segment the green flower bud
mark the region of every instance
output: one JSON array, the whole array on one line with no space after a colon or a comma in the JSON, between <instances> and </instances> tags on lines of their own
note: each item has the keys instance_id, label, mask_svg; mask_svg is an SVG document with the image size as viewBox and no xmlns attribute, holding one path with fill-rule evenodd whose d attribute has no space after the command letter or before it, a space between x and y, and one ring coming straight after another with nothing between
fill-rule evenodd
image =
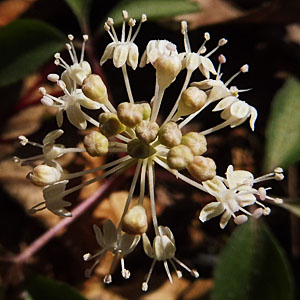
<instances>
[{"instance_id":1,"label":"green flower bud","mask_svg":"<svg viewBox=\"0 0 300 300\"><path fill-rule=\"evenodd\" d=\"M196 132L189 132L183 136L181 140L181 144L188 146L191 150L194 156L196 156L201 155L207 151L207 143L206 139L204 135Z\"/></svg>"},{"instance_id":2,"label":"green flower bud","mask_svg":"<svg viewBox=\"0 0 300 300\"><path fill-rule=\"evenodd\" d=\"M138 104L123 102L118 105L117 112L118 117L122 123L131 128L135 127L138 124L143 120L143 112L142 107Z\"/></svg>"},{"instance_id":3,"label":"green flower bud","mask_svg":"<svg viewBox=\"0 0 300 300\"><path fill-rule=\"evenodd\" d=\"M82 91L86 97L87 97L95 101L103 104L107 104L108 100L107 89L100 76L95 74L92 74L83 80Z\"/></svg>"},{"instance_id":4,"label":"green flower bud","mask_svg":"<svg viewBox=\"0 0 300 300\"><path fill-rule=\"evenodd\" d=\"M148 144L154 141L156 138L158 134L159 129L159 125L156 122L144 120L136 126L135 131L138 138L145 143Z\"/></svg>"},{"instance_id":5,"label":"green flower bud","mask_svg":"<svg viewBox=\"0 0 300 300\"><path fill-rule=\"evenodd\" d=\"M152 147L151 146L144 143L138 139L135 139L128 142L127 147L127 151L130 156L134 158L142 159L147 158L151 156L156 153L156 150Z\"/></svg>"},{"instance_id":6,"label":"green flower bud","mask_svg":"<svg viewBox=\"0 0 300 300\"><path fill-rule=\"evenodd\" d=\"M99 118L99 122L100 124L99 128L102 134L107 137L110 137L123 132L126 130L126 126L120 122L117 115L113 113L107 112L100 114Z\"/></svg>"},{"instance_id":7,"label":"green flower bud","mask_svg":"<svg viewBox=\"0 0 300 300\"><path fill-rule=\"evenodd\" d=\"M142 113L143 119L143 120L147 120L150 119L151 113L151 107L149 103L140 103L136 105L140 106L139 107Z\"/></svg>"},{"instance_id":8,"label":"green flower bud","mask_svg":"<svg viewBox=\"0 0 300 300\"><path fill-rule=\"evenodd\" d=\"M124 217L122 224L122 229L125 233L137 235L140 235L146 232L147 230L148 225L146 212L144 207L140 205L136 205L127 212Z\"/></svg>"},{"instance_id":9,"label":"green flower bud","mask_svg":"<svg viewBox=\"0 0 300 300\"><path fill-rule=\"evenodd\" d=\"M193 160L193 156L192 152L189 147L188 147L184 145L179 145L171 148L169 152L168 151L167 160L168 166L173 169L180 170L181 170L187 167Z\"/></svg>"},{"instance_id":10,"label":"green flower bud","mask_svg":"<svg viewBox=\"0 0 300 300\"><path fill-rule=\"evenodd\" d=\"M35 167L34 166L33 172L30 172L27 176L27 177L34 185L42 187L52 184L53 184L61 179L61 173L57 168L46 165L39 165Z\"/></svg>"},{"instance_id":11,"label":"green flower bud","mask_svg":"<svg viewBox=\"0 0 300 300\"><path fill-rule=\"evenodd\" d=\"M197 111L202 108L205 103L207 99L207 96L205 92L196 87L189 87L182 93L179 104L177 114L181 116L185 116L193 113Z\"/></svg>"},{"instance_id":12,"label":"green flower bud","mask_svg":"<svg viewBox=\"0 0 300 300\"><path fill-rule=\"evenodd\" d=\"M164 145L171 148L171 147L179 145L181 142L182 134L178 126L175 122L168 122L161 126L161 127L158 133L159 138L159 142Z\"/></svg>"},{"instance_id":13,"label":"green flower bud","mask_svg":"<svg viewBox=\"0 0 300 300\"><path fill-rule=\"evenodd\" d=\"M154 66L156 70L156 74L158 85L163 89L167 88L176 78L182 68L182 65L180 60L178 56L174 56L162 55L155 60L154 65Z\"/></svg>"},{"instance_id":14,"label":"green flower bud","mask_svg":"<svg viewBox=\"0 0 300 300\"><path fill-rule=\"evenodd\" d=\"M192 162L192 163L189 164L187 168L189 172L196 180L200 182L213 179L216 175L216 165L213 159L201 156L195 156Z\"/></svg>"},{"instance_id":15,"label":"green flower bud","mask_svg":"<svg viewBox=\"0 0 300 300\"><path fill-rule=\"evenodd\" d=\"M109 144L108 140L104 135L99 132L95 131L92 131L92 132L84 137L84 145L89 155L94 156L102 156L107 154L108 152L108 148Z\"/></svg>"}]
</instances>

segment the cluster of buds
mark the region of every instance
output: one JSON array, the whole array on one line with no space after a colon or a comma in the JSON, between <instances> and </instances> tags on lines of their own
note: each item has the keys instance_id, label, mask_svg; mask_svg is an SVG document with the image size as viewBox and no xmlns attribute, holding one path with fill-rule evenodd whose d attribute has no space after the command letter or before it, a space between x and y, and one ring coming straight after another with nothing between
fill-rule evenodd
<instances>
[{"instance_id":1,"label":"cluster of buds","mask_svg":"<svg viewBox=\"0 0 300 300\"><path fill-rule=\"evenodd\" d=\"M234 127L240 125L250 118L250 126L253 131L257 114L256 109L245 102L239 99L239 93L245 91L229 85L238 74L248 72L248 65L242 66L239 71L225 82L221 80L221 65L227 61L222 54L218 56L218 65L216 69L210 58L212 54L227 43L226 39L220 39L216 47L206 54L206 44L210 39L210 35L205 32L203 45L196 52L192 52L187 32L187 23L182 21L181 30L184 37L184 52L178 53L176 44L165 40L154 40L149 42L139 64L141 68L151 63L156 72L156 82L153 96L147 101L137 101L133 95L127 70L127 64L134 70L138 67L139 53L138 48L134 41L142 25L146 20L146 15L142 15L141 20L136 31L132 34L136 21L128 16L127 12L123 11L122 35L120 41L117 36L112 18L108 19L104 27L113 40L107 47L100 61L101 65L112 58L114 67L122 69L128 100L118 104L116 108L110 101L105 84L99 75L93 74L90 65L84 59L84 50L88 37L84 34L80 58L78 59L70 34L67 47L73 64L67 64L59 54L55 54L55 63L65 69L61 76L52 73L47 78L58 85L64 93L62 97L54 97L48 94L44 87L40 88L42 104L58 108L56 116L58 128L62 125L64 110L70 123L80 130L86 129L89 122L94 128L83 140L83 147L66 148L55 141L64 133L61 129L55 130L46 135L41 145L30 141L22 135L19 140L23 146L28 144L42 148L42 154L24 159L14 158L16 162L33 166L33 170L28 175L29 180L35 185L43 187L44 200L30 209L31 214L46 208L58 216L71 217L72 213L65 208L72 204L62 199L85 186L114 174L118 174L135 165L135 170L121 219L118 224L114 224L109 220L105 221L102 231L97 225L93 226L100 249L94 256L88 253L83 256L85 261L96 260L92 267L85 272L89 277L103 255L109 251L115 256L111 270L104 278L105 283L112 282L112 270L116 260L120 257L122 269L122 275L126 280L131 274L125 267L124 257L133 251L142 238L145 254L154 260L148 275L141 288L146 291L156 261L162 261L170 281L173 281L167 262L173 266L177 275L181 278L181 272L176 269L175 262L198 278L198 273L176 258L175 238L169 228L158 224L155 205L155 166L158 165L189 185L213 197L217 200L207 204L200 213L199 219L203 222L221 214L220 228L224 228L232 216L236 224L243 224L251 215L255 218L270 214L270 208L261 202L273 201L278 204L283 200L266 195L269 188L255 188L254 184L271 179L283 180L282 168L276 168L272 173L256 178L249 171L241 170L234 171L233 166L228 167L225 178L218 176L215 162L212 158L205 156L207 149L206 135L213 133L227 126ZM59 157L70 152L86 152L92 156L108 156L113 153L120 156L96 168L74 173L65 173L59 162ZM221 111L222 123L199 132L182 133L182 129L213 102L217 103L212 111ZM163 122L158 122L158 116L165 92L175 81L179 73L186 70L186 76L180 92L169 114ZM146 182L149 188L151 215L155 236L152 246L147 236L148 220L144 202ZM68 189L69 181L82 175L95 173L103 169L102 174ZM97 121L81 109L81 106L88 109L100 110ZM190 82L192 74L198 69L204 77L202 81ZM133 205L132 201L138 182L140 187L137 204ZM127 22L129 26L128 37L125 36ZM250 212L245 207L256 206ZM185 169L188 175L182 174Z\"/></svg>"}]
</instances>

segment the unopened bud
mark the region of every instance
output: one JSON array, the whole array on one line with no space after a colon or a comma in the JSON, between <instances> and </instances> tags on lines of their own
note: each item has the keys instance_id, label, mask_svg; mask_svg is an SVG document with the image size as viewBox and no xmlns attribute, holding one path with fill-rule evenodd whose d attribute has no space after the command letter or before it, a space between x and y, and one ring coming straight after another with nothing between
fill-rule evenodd
<instances>
[{"instance_id":1,"label":"unopened bud","mask_svg":"<svg viewBox=\"0 0 300 300\"><path fill-rule=\"evenodd\" d=\"M33 170L33 172L30 172L27 176L28 179L35 185L43 187L54 183L60 180L61 178L61 173L57 168L51 167L47 165L37 165Z\"/></svg>"},{"instance_id":2,"label":"unopened bud","mask_svg":"<svg viewBox=\"0 0 300 300\"><path fill-rule=\"evenodd\" d=\"M143 118L143 120L149 120L151 115L151 108L150 104L145 102L146 103L139 103L137 104L142 114Z\"/></svg>"},{"instance_id":3,"label":"unopened bud","mask_svg":"<svg viewBox=\"0 0 300 300\"><path fill-rule=\"evenodd\" d=\"M82 91L86 97L87 97L97 102L104 104L106 104L108 101L107 89L100 76L95 74L91 74L86 78L84 79L82 87Z\"/></svg>"},{"instance_id":4,"label":"unopened bud","mask_svg":"<svg viewBox=\"0 0 300 300\"><path fill-rule=\"evenodd\" d=\"M107 137L111 137L118 134L123 132L126 130L126 126L120 122L120 121L117 115L113 113L107 112L100 114L99 119L100 126L99 127L101 133Z\"/></svg>"},{"instance_id":5,"label":"unopened bud","mask_svg":"<svg viewBox=\"0 0 300 300\"><path fill-rule=\"evenodd\" d=\"M188 146L191 150L194 156L198 156L201 155L207 151L207 143L206 139L204 135L196 132L189 132L183 136L181 140L181 144Z\"/></svg>"},{"instance_id":6,"label":"unopened bud","mask_svg":"<svg viewBox=\"0 0 300 300\"><path fill-rule=\"evenodd\" d=\"M190 163L187 167L187 168L189 172L197 181L201 182L203 181L210 180L216 176L216 165L213 159L201 156L195 156L192 163Z\"/></svg>"},{"instance_id":7,"label":"unopened bud","mask_svg":"<svg viewBox=\"0 0 300 300\"><path fill-rule=\"evenodd\" d=\"M168 151L167 160L168 166L173 169L180 170L181 170L187 167L193 160L193 156L192 152L189 147L188 147L184 145L179 145L171 148L169 152Z\"/></svg>"},{"instance_id":8,"label":"unopened bud","mask_svg":"<svg viewBox=\"0 0 300 300\"><path fill-rule=\"evenodd\" d=\"M136 205L127 212L124 217L122 224L122 230L127 233L129 234L140 235L146 232L147 230L148 225L146 212L144 207L140 205Z\"/></svg>"},{"instance_id":9,"label":"unopened bud","mask_svg":"<svg viewBox=\"0 0 300 300\"><path fill-rule=\"evenodd\" d=\"M161 127L158 133L159 138L159 142L164 145L168 147L171 147L179 145L181 141L182 135L182 134L178 126L175 122L168 122L161 126Z\"/></svg>"},{"instance_id":10,"label":"unopened bud","mask_svg":"<svg viewBox=\"0 0 300 300\"><path fill-rule=\"evenodd\" d=\"M182 93L178 108L178 115L183 116L185 116L193 113L197 111L202 108L205 103L207 99L207 96L205 92L201 90L196 87L189 87Z\"/></svg>"},{"instance_id":11,"label":"unopened bud","mask_svg":"<svg viewBox=\"0 0 300 300\"><path fill-rule=\"evenodd\" d=\"M162 55L155 60L154 65L156 72L157 82L161 89L165 89L166 88L174 81L181 70L182 66L181 62L178 56L174 56Z\"/></svg>"},{"instance_id":12,"label":"unopened bud","mask_svg":"<svg viewBox=\"0 0 300 300\"><path fill-rule=\"evenodd\" d=\"M137 104L125 102L118 104L117 113L118 117L121 122L127 126L131 128L135 127L138 124L143 120L143 115L141 107Z\"/></svg>"},{"instance_id":13,"label":"unopened bud","mask_svg":"<svg viewBox=\"0 0 300 300\"><path fill-rule=\"evenodd\" d=\"M108 148L109 144L108 139L104 135L99 132L95 131L92 131L92 132L84 137L84 145L86 149L87 152L92 156L102 156L107 154L108 152Z\"/></svg>"},{"instance_id":14,"label":"unopened bud","mask_svg":"<svg viewBox=\"0 0 300 300\"><path fill-rule=\"evenodd\" d=\"M153 121L144 120L136 126L135 131L138 138L142 141L147 144L149 144L155 140L158 134L159 129L159 125L155 122Z\"/></svg>"}]
</instances>

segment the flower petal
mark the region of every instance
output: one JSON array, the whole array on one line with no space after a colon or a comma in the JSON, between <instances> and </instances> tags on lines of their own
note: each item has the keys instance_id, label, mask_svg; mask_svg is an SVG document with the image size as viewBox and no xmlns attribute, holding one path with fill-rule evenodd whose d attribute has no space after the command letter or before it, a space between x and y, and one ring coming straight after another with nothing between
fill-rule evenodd
<instances>
[{"instance_id":1,"label":"flower petal","mask_svg":"<svg viewBox=\"0 0 300 300\"><path fill-rule=\"evenodd\" d=\"M57 129L59 130L54 130L50 132L44 137L43 142L42 140L43 145L45 145L49 143L54 143L56 139L60 137L64 132L62 129Z\"/></svg>"},{"instance_id":2,"label":"flower petal","mask_svg":"<svg viewBox=\"0 0 300 300\"><path fill-rule=\"evenodd\" d=\"M144 251L148 257L149 256L150 258L154 258L154 252L148 237L146 233L145 232L142 236L143 246Z\"/></svg>"},{"instance_id":3,"label":"flower petal","mask_svg":"<svg viewBox=\"0 0 300 300\"><path fill-rule=\"evenodd\" d=\"M109 43L105 49L103 56L101 57L100 64L101 66L109 59L113 58L113 54L116 44L117 43L112 42L110 43Z\"/></svg>"},{"instance_id":4,"label":"flower petal","mask_svg":"<svg viewBox=\"0 0 300 300\"><path fill-rule=\"evenodd\" d=\"M222 203L218 202L212 202L204 206L204 207L201 211L199 217L200 221L205 222L211 219L212 218L217 216L224 212L224 207Z\"/></svg>"},{"instance_id":5,"label":"flower petal","mask_svg":"<svg viewBox=\"0 0 300 300\"><path fill-rule=\"evenodd\" d=\"M105 244L102 232L100 228L95 224L94 223L93 227L95 234L96 239L98 244L103 248L105 247Z\"/></svg>"},{"instance_id":6,"label":"flower petal","mask_svg":"<svg viewBox=\"0 0 300 300\"><path fill-rule=\"evenodd\" d=\"M115 67L118 68L122 67L125 64L128 57L129 50L129 46L124 44L119 44L121 45L117 45L114 51L113 56L113 62Z\"/></svg>"},{"instance_id":7,"label":"flower petal","mask_svg":"<svg viewBox=\"0 0 300 300\"><path fill-rule=\"evenodd\" d=\"M64 109L62 108L58 108L57 112L56 113L56 119L58 127L61 127L63 123L63 113Z\"/></svg>"},{"instance_id":8,"label":"flower petal","mask_svg":"<svg viewBox=\"0 0 300 300\"><path fill-rule=\"evenodd\" d=\"M220 221L219 225L220 223L220 228L223 229L225 228L228 222L231 217L231 213L229 211L225 210L225 211L221 217Z\"/></svg>"},{"instance_id":9,"label":"flower petal","mask_svg":"<svg viewBox=\"0 0 300 300\"><path fill-rule=\"evenodd\" d=\"M79 104L75 104L67 107L66 111L69 122L79 129L82 130L86 129L87 123L84 115L80 108Z\"/></svg>"},{"instance_id":10,"label":"flower petal","mask_svg":"<svg viewBox=\"0 0 300 300\"><path fill-rule=\"evenodd\" d=\"M138 48L136 44L132 43L129 49L129 51L127 61L128 65L131 66L134 71L137 67L139 54Z\"/></svg>"},{"instance_id":11,"label":"flower petal","mask_svg":"<svg viewBox=\"0 0 300 300\"><path fill-rule=\"evenodd\" d=\"M227 96L229 97L226 97L219 102L212 111L218 111L226 109L228 107L234 102L238 100L236 97L232 96Z\"/></svg>"},{"instance_id":12,"label":"flower petal","mask_svg":"<svg viewBox=\"0 0 300 300\"><path fill-rule=\"evenodd\" d=\"M104 222L103 227L103 240L105 245L108 246L114 244L117 240L117 230L115 226L111 220L109 219L108 219Z\"/></svg>"},{"instance_id":13,"label":"flower petal","mask_svg":"<svg viewBox=\"0 0 300 300\"><path fill-rule=\"evenodd\" d=\"M249 121L251 129L252 129L253 132L254 130L255 122L257 118L257 110L253 107L251 105L250 110L250 116L251 116Z\"/></svg>"}]
</instances>

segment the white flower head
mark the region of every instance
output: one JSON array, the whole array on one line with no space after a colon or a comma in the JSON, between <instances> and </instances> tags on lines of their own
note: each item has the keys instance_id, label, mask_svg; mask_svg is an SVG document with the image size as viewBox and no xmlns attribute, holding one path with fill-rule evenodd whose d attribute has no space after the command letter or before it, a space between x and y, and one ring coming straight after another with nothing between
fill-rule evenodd
<instances>
[{"instance_id":1,"label":"white flower head","mask_svg":"<svg viewBox=\"0 0 300 300\"><path fill-rule=\"evenodd\" d=\"M94 225L94 230L97 242L102 249L93 255L88 253L83 256L84 261L89 261L95 258L97 258L95 262L91 268L87 269L85 273L86 277L90 277L92 272L99 262L102 256L108 251L109 251L115 256L114 261L119 254L121 258L121 266L122 268L121 273L124 278L127 279L130 277L130 272L125 268L124 257L133 251L137 245L140 239L140 235L133 235L125 233L121 234L121 233L115 226L109 218L103 223L103 231L96 225ZM104 283L110 283L112 278L111 274L107 274L104 279ZM112 266L113 268L114 263L113 261Z\"/></svg>"},{"instance_id":2,"label":"white flower head","mask_svg":"<svg viewBox=\"0 0 300 300\"><path fill-rule=\"evenodd\" d=\"M76 82L77 85L82 85L83 80L89 75L91 74L91 69L90 64L86 61L84 59L85 45L88 39L88 35L83 35L83 40L80 58L78 59L75 48L73 43L73 39L74 39L73 35L69 34L68 37L69 41L66 45L68 51L72 61L72 63L70 66L61 56L59 52L54 55L55 59L55 64L60 66L64 68L65 70L63 73L64 76L69 78L72 81Z\"/></svg>"},{"instance_id":3,"label":"white flower head","mask_svg":"<svg viewBox=\"0 0 300 300\"><path fill-rule=\"evenodd\" d=\"M55 97L46 93L44 89L39 89L43 96L41 102L45 105L55 107L57 108L56 118L58 127L61 127L63 122L63 112L66 111L67 116L71 124L82 130L86 129L88 116L81 110L81 106L90 109L99 109L101 106L101 104L86 97L83 93L81 89L76 88L75 81L74 84L70 83L69 86L62 80L57 80L56 82L59 87L63 91L64 95L60 97ZM65 81L68 83L68 80Z\"/></svg>"},{"instance_id":4,"label":"white flower head","mask_svg":"<svg viewBox=\"0 0 300 300\"><path fill-rule=\"evenodd\" d=\"M131 18L128 19L128 14L127 11L123 11L123 19L121 40L119 40L115 31L114 26L114 22L112 18L108 18L107 22L105 24L104 28L109 34L113 41L109 44L108 44L100 61L100 65L104 64L108 59L113 59L114 66L117 68L123 67L126 63L130 66L135 70L137 66L139 53L138 48L134 41L140 29L142 23L143 23L148 19L144 13L142 16L139 25L133 36L132 35L132 30L136 23L136 20ZM128 20L129 30L127 38L125 36L125 22Z\"/></svg>"},{"instance_id":5,"label":"white flower head","mask_svg":"<svg viewBox=\"0 0 300 300\"><path fill-rule=\"evenodd\" d=\"M178 277L181 278L183 274L175 267L175 262L191 273L191 275L197 278L199 275L196 270L192 270L179 260L175 256L176 248L175 244L175 240L173 234L169 228L165 226L158 226L158 233L155 237L153 241L153 245L152 247L148 237L145 233L142 235L143 243L143 247L145 252L149 257L153 259L152 265L145 281L142 285L142 290L147 292L148 288L148 283L150 279L152 272L157 261L162 261L168 277L171 283L174 283L169 269L168 262L172 265Z\"/></svg>"}]
</instances>

